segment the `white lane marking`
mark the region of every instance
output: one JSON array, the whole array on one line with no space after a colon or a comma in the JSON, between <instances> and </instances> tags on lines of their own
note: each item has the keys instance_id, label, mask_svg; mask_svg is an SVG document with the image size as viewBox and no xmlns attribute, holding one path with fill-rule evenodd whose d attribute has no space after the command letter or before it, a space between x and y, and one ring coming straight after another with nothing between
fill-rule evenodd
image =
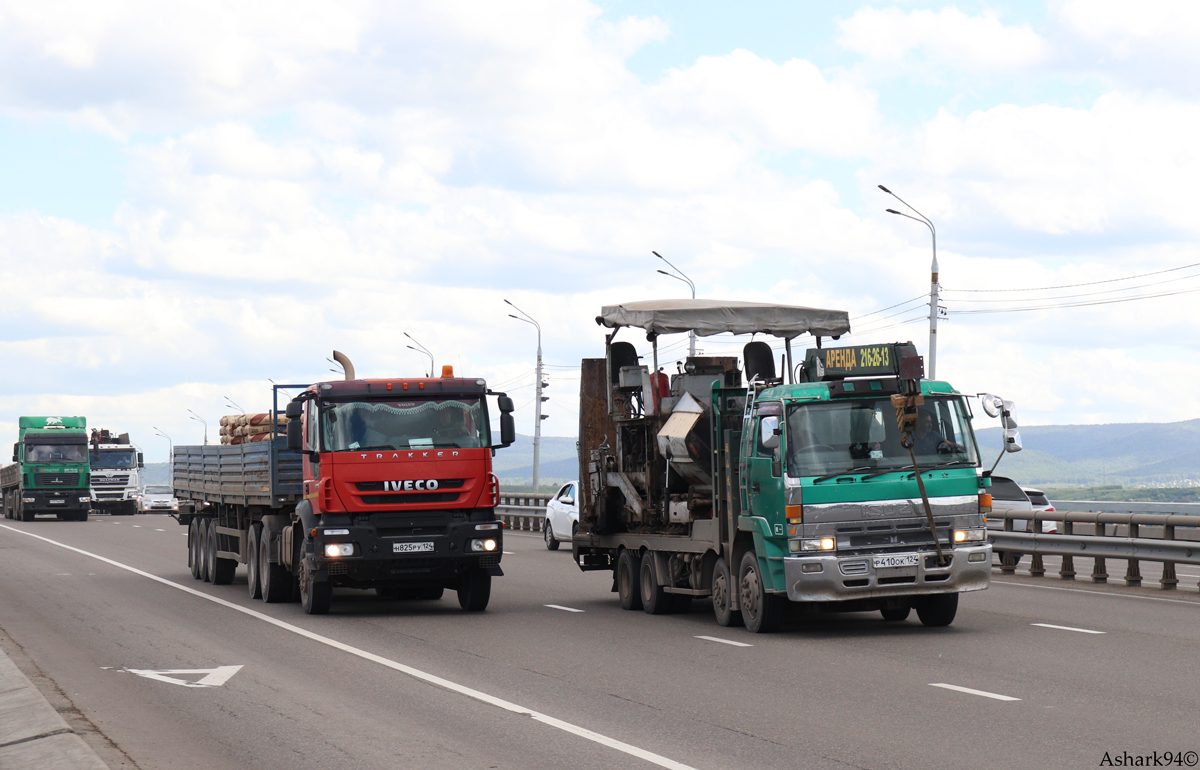
<instances>
[{"instance_id":1,"label":"white lane marking","mask_svg":"<svg viewBox=\"0 0 1200 770\"><path fill-rule=\"evenodd\" d=\"M224 684L244 666L236 665L234 666L222 666L206 669L186 669L152 670L124 669L124 671L155 680L187 687L198 688L218 687ZM191 681L174 677L169 674L186 675L205 674L199 680Z\"/></svg>"},{"instance_id":2,"label":"white lane marking","mask_svg":"<svg viewBox=\"0 0 1200 770\"><path fill-rule=\"evenodd\" d=\"M155 528L155 530L153 531L163 532L166 530L159 528Z\"/></svg>"},{"instance_id":3,"label":"white lane marking","mask_svg":"<svg viewBox=\"0 0 1200 770\"><path fill-rule=\"evenodd\" d=\"M754 645L751 644L740 642L714 637L701 635L698 635L693 638L695 638L707 641L715 642L738 647L751 647Z\"/></svg>"},{"instance_id":4,"label":"white lane marking","mask_svg":"<svg viewBox=\"0 0 1200 770\"><path fill-rule=\"evenodd\" d=\"M1013 697L944 683L930 683L930 686L947 689L959 692L1005 701L1019 701L1022 699Z\"/></svg>"},{"instance_id":5,"label":"white lane marking","mask_svg":"<svg viewBox=\"0 0 1200 770\"><path fill-rule=\"evenodd\" d=\"M504 552L501 552L505 555L515 555L515 552L502 551Z\"/></svg>"},{"instance_id":6,"label":"white lane marking","mask_svg":"<svg viewBox=\"0 0 1200 770\"><path fill-rule=\"evenodd\" d=\"M1104 634L1107 632L1071 627L1042 623L1032 623L1029 625L1053 629L1078 632L1088 634Z\"/></svg>"},{"instance_id":7,"label":"white lane marking","mask_svg":"<svg viewBox=\"0 0 1200 770\"><path fill-rule=\"evenodd\" d=\"M582 610L554 604L546 604L545 607L574 613L583 613L586 611Z\"/></svg>"},{"instance_id":8,"label":"white lane marking","mask_svg":"<svg viewBox=\"0 0 1200 770\"><path fill-rule=\"evenodd\" d=\"M413 678L518 715L526 716L544 724L670 770L697 770L690 766L607 736L485 693L324 636L265 614L96 554L0 523L1 528L29 536L97 560L236 611L313 641L323 644L407 675Z\"/></svg>"},{"instance_id":9,"label":"white lane marking","mask_svg":"<svg viewBox=\"0 0 1200 770\"><path fill-rule=\"evenodd\" d=\"M139 525L133 524L135 525L130 525L134 528L141 528L141 525Z\"/></svg>"},{"instance_id":10,"label":"white lane marking","mask_svg":"<svg viewBox=\"0 0 1200 770\"><path fill-rule=\"evenodd\" d=\"M1196 606L1200 602L1194 601L1134 595L1120 593L1051 586L1032 585L1003 581L991 580L990 585L1002 585L1049 590L1083 593L1110 597L1185 604Z\"/></svg>"}]
</instances>

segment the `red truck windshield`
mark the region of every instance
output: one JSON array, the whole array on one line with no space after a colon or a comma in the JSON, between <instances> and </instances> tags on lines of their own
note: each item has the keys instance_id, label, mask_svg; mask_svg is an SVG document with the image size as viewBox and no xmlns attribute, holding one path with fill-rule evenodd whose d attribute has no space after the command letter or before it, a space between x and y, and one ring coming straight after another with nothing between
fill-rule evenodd
<instances>
[{"instance_id":1,"label":"red truck windshield","mask_svg":"<svg viewBox=\"0 0 1200 770\"><path fill-rule=\"evenodd\" d=\"M326 403L321 408L322 447L328 452L374 449L466 448L490 446L490 435L485 408L479 398L429 398L398 401L355 401Z\"/></svg>"}]
</instances>

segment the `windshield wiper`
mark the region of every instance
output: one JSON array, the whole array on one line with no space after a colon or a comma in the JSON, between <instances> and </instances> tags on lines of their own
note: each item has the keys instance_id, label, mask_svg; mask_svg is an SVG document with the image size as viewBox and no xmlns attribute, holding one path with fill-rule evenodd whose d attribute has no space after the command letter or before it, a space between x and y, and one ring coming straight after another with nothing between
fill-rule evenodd
<instances>
[{"instance_id":1,"label":"windshield wiper","mask_svg":"<svg viewBox=\"0 0 1200 770\"><path fill-rule=\"evenodd\" d=\"M956 460L928 468L924 468L919 472L926 473L958 465L970 464L965 461L960 460ZM905 467L879 471L875 473L869 474L862 477L863 481L872 478L894 472L907 472L911 474L914 472Z\"/></svg>"},{"instance_id":2,"label":"windshield wiper","mask_svg":"<svg viewBox=\"0 0 1200 770\"><path fill-rule=\"evenodd\" d=\"M812 483L816 483L836 477L846 476L872 469L868 466L866 467L861 467L822 476L815 479Z\"/></svg>"}]
</instances>

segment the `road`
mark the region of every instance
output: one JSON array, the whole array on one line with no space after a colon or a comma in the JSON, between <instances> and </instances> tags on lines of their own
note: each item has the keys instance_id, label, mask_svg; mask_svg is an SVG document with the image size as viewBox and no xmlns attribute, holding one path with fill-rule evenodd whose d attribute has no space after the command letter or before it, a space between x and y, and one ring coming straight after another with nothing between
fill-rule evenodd
<instances>
[{"instance_id":1,"label":"road","mask_svg":"<svg viewBox=\"0 0 1200 770\"><path fill-rule=\"evenodd\" d=\"M297 604L269 605L248 599L242 567L232 587L195 582L187 568L184 529L165 516L94 517L88 523L0 521L0 642L60 693L111 767L297 770L301 768L831 768L1097 767L1106 752L1200 751L1196 651L1200 636L1200 596L1191 577L1174 593L999 575L990 590L965 596L953 627L927 630L915 620L888 624L876 613L790 617L781 633L765 636L717 626L702 601L689 614L654 617L620 610L606 573L580 573L566 549L549 553L536 533L508 532L503 567L486 614L463 614L451 594L436 602L387 601L363 592L338 590L329 616L305 616ZM240 667L218 686L194 687L130 672ZM205 674L162 675L192 683Z\"/></svg>"}]
</instances>

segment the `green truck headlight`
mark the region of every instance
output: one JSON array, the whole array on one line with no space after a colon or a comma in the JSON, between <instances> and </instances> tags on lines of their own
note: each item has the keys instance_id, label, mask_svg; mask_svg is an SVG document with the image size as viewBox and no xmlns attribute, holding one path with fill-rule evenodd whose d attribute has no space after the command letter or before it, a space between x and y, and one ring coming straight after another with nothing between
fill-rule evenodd
<instances>
[{"instance_id":1,"label":"green truck headlight","mask_svg":"<svg viewBox=\"0 0 1200 770\"><path fill-rule=\"evenodd\" d=\"M986 534L985 529L968 529L964 530L954 530L953 537L955 543L978 542L985 540Z\"/></svg>"},{"instance_id":2,"label":"green truck headlight","mask_svg":"<svg viewBox=\"0 0 1200 770\"><path fill-rule=\"evenodd\" d=\"M829 536L824 538L801 540L801 551L834 551L836 547L835 539Z\"/></svg>"}]
</instances>

